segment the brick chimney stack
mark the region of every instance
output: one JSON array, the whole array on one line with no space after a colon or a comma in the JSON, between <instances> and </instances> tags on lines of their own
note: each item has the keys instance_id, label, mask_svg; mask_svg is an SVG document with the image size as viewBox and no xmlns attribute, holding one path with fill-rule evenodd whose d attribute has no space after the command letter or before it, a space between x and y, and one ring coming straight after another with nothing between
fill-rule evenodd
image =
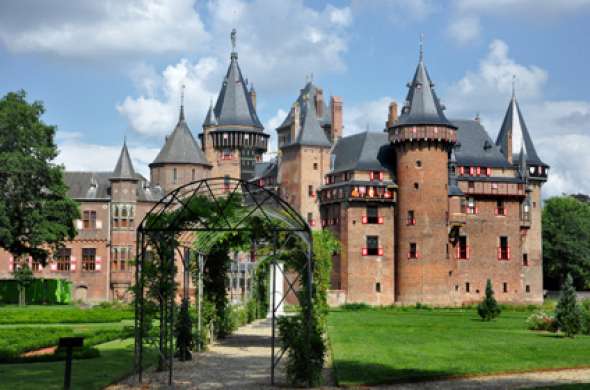
<instances>
[{"instance_id":1,"label":"brick chimney stack","mask_svg":"<svg viewBox=\"0 0 590 390\"><path fill-rule=\"evenodd\" d=\"M396 120L397 120L398 114L398 107L396 102L392 101L389 105L388 119L386 125L387 128L391 128Z\"/></svg>"},{"instance_id":2,"label":"brick chimney stack","mask_svg":"<svg viewBox=\"0 0 590 390\"><path fill-rule=\"evenodd\" d=\"M254 109L256 109L256 92L254 88L253 83L252 85L249 92L251 101Z\"/></svg>"},{"instance_id":3,"label":"brick chimney stack","mask_svg":"<svg viewBox=\"0 0 590 390\"><path fill-rule=\"evenodd\" d=\"M324 114L323 111L324 100L323 97L323 90L317 87L315 97L314 96L315 101L316 113L318 118L322 118Z\"/></svg>"},{"instance_id":4,"label":"brick chimney stack","mask_svg":"<svg viewBox=\"0 0 590 390\"><path fill-rule=\"evenodd\" d=\"M343 115L342 98L337 96L332 96L330 104L331 113L332 131L332 138L331 140L333 144L342 137L343 127Z\"/></svg>"}]
</instances>

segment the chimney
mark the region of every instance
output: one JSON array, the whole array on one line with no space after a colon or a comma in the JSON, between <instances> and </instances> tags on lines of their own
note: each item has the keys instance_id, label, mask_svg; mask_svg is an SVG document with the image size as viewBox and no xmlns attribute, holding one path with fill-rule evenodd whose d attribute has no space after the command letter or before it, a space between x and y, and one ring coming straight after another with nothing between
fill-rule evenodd
<instances>
[{"instance_id":1,"label":"chimney","mask_svg":"<svg viewBox=\"0 0 590 390\"><path fill-rule=\"evenodd\" d=\"M330 104L331 113L332 131L332 144L336 143L338 139L342 138L343 127L343 123L342 98L337 96L332 96Z\"/></svg>"},{"instance_id":2,"label":"chimney","mask_svg":"<svg viewBox=\"0 0 590 390\"><path fill-rule=\"evenodd\" d=\"M317 87L315 97L314 96L315 101L314 101L316 109L316 113L318 118L322 118L324 114L323 111L323 106L324 102L323 97L323 90Z\"/></svg>"},{"instance_id":3,"label":"chimney","mask_svg":"<svg viewBox=\"0 0 590 390\"><path fill-rule=\"evenodd\" d=\"M391 128L398 117L398 107L396 102L392 101L389 105L388 119L387 122L387 128Z\"/></svg>"},{"instance_id":4,"label":"chimney","mask_svg":"<svg viewBox=\"0 0 590 390\"><path fill-rule=\"evenodd\" d=\"M250 89L250 93L249 91L251 101L254 109L256 109L256 92L254 88L253 83Z\"/></svg>"},{"instance_id":5,"label":"chimney","mask_svg":"<svg viewBox=\"0 0 590 390\"><path fill-rule=\"evenodd\" d=\"M300 128L300 107L298 101L296 101L293 106L293 122L291 126L291 139L290 143L294 143L295 142L299 132Z\"/></svg>"}]
</instances>

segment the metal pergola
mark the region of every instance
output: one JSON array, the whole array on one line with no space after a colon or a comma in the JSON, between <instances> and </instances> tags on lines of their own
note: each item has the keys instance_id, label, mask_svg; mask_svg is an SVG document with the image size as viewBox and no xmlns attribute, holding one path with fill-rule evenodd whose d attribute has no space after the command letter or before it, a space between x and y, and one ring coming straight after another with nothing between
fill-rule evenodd
<instances>
[{"instance_id":1,"label":"metal pergola","mask_svg":"<svg viewBox=\"0 0 590 390\"><path fill-rule=\"evenodd\" d=\"M270 266L274 269L271 284L272 296L270 304L272 325L271 348L271 384L275 383L275 369L285 352L284 348L277 349L277 311L291 292L299 301L300 297L297 287L307 285L304 316L307 324L311 324L312 308L312 281L313 269L311 229L297 211L275 193L257 185L243 180L225 177L218 177L191 182L172 191L159 201L146 215L137 229L136 251L137 259L135 272L136 282L135 295L135 368L140 383L142 382L144 345L152 336L145 334L145 312L146 276L144 272L147 256L156 253L159 259L160 283L176 283L175 256L180 259L184 269L184 299L188 299L188 272L191 243L205 232L254 232L249 222L254 216L264 221L268 240L262 244L271 245ZM172 385L174 358L174 326L175 292L159 298L159 310L160 330L158 340L160 357L168 364L168 385ZM287 271L278 266L277 256L295 240L302 240L307 249L305 265L299 272ZM200 197L209 200L215 210L199 210L190 201ZM280 270L286 286L282 297L276 297L276 270ZM240 214L231 218L226 215L229 199L239 203ZM200 260L207 254L201 251L198 255ZM311 333L311 325L307 328L308 338ZM173 245L162 245L163 241ZM303 284L303 276L307 283Z\"/></svg>"}]
</instances>

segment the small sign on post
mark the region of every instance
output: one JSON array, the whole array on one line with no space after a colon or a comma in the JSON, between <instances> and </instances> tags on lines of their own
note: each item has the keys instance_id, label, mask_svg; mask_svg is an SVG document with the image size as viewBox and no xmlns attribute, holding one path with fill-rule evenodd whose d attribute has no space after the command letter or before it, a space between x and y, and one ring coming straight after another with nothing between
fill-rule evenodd
<instances>
[{"instance_id":1,"label":"small sign on post","mask_svg":"<svg viewBox=\"0 0 590 390\"><path fill-rule=\"evenodd\" d=\"M83 346L84 337L65 337L59 339L59 348L66 348L66 362L64 378L64 390L70 390L71 386L71 379L72 357L72 348L79 348Z\"/></svg>"}]
</instances>

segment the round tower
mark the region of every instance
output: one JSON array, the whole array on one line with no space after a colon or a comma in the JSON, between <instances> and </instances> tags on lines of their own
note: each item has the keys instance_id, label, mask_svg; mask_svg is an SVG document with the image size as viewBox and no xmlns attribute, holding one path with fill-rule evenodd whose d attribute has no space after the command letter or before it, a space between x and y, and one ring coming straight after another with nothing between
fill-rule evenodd
<instances>
[{"instance_id":1,"label":"round tower","mask_svg":"<svg viewBox=\"0 0 590 390\"><path fill-rule=\"evenodd\" d=\"M456 140L456 127L445 116L425 66L421 48L419 62L412 82L408 84L409 91L399 117L388 129L390 142L394 145L396 153L396 175L398 187L398 200L396 242L396 301L409 304L423 301L444 305L450 302L449 271L452 269L448 253L448 198L449 194L448 179L449 155Z\"/></svg>"}]
</instances>

